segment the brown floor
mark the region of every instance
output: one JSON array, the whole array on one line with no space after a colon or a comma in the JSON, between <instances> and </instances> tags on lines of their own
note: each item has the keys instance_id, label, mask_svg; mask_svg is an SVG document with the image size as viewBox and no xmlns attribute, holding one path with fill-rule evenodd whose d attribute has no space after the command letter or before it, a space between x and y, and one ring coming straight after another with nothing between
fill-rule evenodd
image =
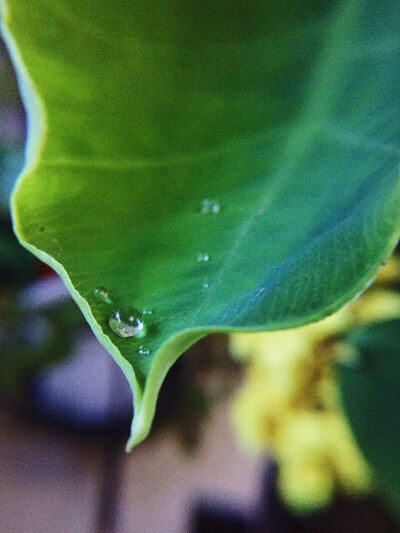
<instances>
[{"instance_id":1,"label":"brown floor","mask_svg":"<svg viewBox=\"0 0 400 533\"><path fill-rule=\"evenodd\" d=\"M120 476L119 489L116 493L115 526L112 530L106 526L99 527L99 506L106 515L114 514L101 503L107 442L103 439L94 437L81 439L16 418L7 407L0 408L0 533L188 533L190 511L199 500L232 504L248 513L257 503L260 475L260 461L244 456L236 447L228 419L227 406L223 405L216 409L203 429L203 441L194 457L186 455L167 433L159 434L139 446L128 456L123 453L123 443L119 442ZM110 502L113 484L110 492L104 500Z\"/></svg>"}]
</instances>

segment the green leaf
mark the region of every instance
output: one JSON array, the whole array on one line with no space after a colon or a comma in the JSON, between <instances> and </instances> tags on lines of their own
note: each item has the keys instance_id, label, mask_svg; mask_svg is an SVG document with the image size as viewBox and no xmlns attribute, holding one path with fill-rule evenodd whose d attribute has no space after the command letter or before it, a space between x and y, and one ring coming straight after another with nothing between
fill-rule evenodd
<instances>
[{"instance_id":1,"label":"green leaf","mask_svg":"<svg viewBox=\"0 0 400 533\"><path fill-rule=\"evenodd\" d=\"M26 166L13 196L14 225L21 243L59 272L100 341L123 369L134 390L135 414L128 449L145 437L149 430L158 392L167 371L184 349L209 332L268 330L298 326L332 313L365 287L395 245L400 231L399 127L400 103L398 96L400 72L398 28L400 16L397 2L357 1L316 2L287 0L243 2L170 0L141 2L133 0L102 1L54 0L6 0L3 9L3 32L17 72L29 120ZM108 317L118 305L155 309L147 318L146 338L119 338L109 330ZM96 303L92 295L97 286L104 286L113 296L115 307ZM218 213L201 214L202 201L215 199L221 207ZM150 356L137 353L141 343L149 347ZM209 261L198 261L199 254L209 255Z\"/></svg>"},{"instance_id":2,"label":"green leaf","mask_svg":"<svg viewBox=\"0 0 400 533\"><path fill-rule=\"evenodd\" d=\"M43 310L37 311L36 316L32 316L32 309L21 309L14 294L9 298L2 298L0 309L0 386L3 391L14 392L19 389L37 372L65 358L71 350L76 333L82 325L82 316L72 302L54 304Z\"/></svg>"},{"instance_id":3,"label":"green leaf","mask_svg":"<svg viewBox=\"0 0 400 533\"><path fill-rule=\"evenodd\" d=\"M0 140L0 218L8 218L9 206L9 197L17 177L23 165L23 138L24 126L22 105L18 97L15 75L5 49L3 41L0 38ZM0 246L0 259L2 256L1 244Z\"/></svg>"},{"instance_id":4,"label":"green leaf","mask_svg":"<svg viewBox=\"0 0 400 533\"><path fill-rule=\"evenodd\" d=\"M393 507L394 511L399 513L400 505L400 419L399 415L400 397L400 318L385 322L377 323L354 329L346 338L346 342L355 349L357 356L353 358L353 364L339 365L339 378L344 406L357 440L366 458L374 469L384 494Z\"/></svg>"},{"instance_id":5,"label":"green leaf","mask_svg":"<svg viewBox=\"0 0 400 533\"><path fill-rule=\"evenodd\" d=\"M34 272L34 267L37 266L37 261L34 257L21 247L15 239L12 232L10 220L2 220L0 216L0 290L5 288L10 290L11 286L19 287L31 280ZM0 308L2 298L0 296Z\"/></svg>"},{"instance_id":6,"label":"green leaf","mask_svg":"<svg viewBox=\"0 0 400 533\"><path fill-rule=\"evenodd\" d=\"M8 216L9 204L9 197L17 177L22 167L22 150L17 150L3 149L3 147L0 138L0 217L4 217Z\"/></svg>"}]
</instances>

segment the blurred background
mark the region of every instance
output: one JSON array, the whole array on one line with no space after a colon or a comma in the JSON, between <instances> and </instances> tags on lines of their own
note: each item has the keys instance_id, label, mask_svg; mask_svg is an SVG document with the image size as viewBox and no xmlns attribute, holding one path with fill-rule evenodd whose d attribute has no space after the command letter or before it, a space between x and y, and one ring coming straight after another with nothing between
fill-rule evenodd
<instances>
[{"instance_id":1,"label":"blurred background","mask_svg":"<svg viewBox=\"0 0 400 533\"><path fill-rule=\"evenodd\" d=\"M400 500L393 498L399 482L398 417L400 378L388 366L390 403L375 390L372 400L383 418L392 417L389 424L380 429L378 445L369 437L372 450L379 448L393 468L390 489L375 467L381 463L356 438L342 404L358 387L367 396L354 398L355 406L370 401L363 388L363 378L371 379L381 369L366 361L363 349L364 329L380 321L389 321L393 356L398 356L397 321L400 316L400 262L397 254L383 267L376 282L361 297L324 321L291 331L253 335L212 336L197 343L174 365L161 391L154 427L149 438L127 455L124 450L133 410L131 393L122 372L96 340L59 278L20 246L12 232L9 208L10 192L23 162L25 119L14 76L4 45L0 42L0 532L9 533L79 533L182 533L227 532L234 533L349 532L394 533L400 530L395 514L400 510ZM388 449L385 434L396 435ZM370 409L369 425L378 424Z\"/></svg>"}]
</instances>

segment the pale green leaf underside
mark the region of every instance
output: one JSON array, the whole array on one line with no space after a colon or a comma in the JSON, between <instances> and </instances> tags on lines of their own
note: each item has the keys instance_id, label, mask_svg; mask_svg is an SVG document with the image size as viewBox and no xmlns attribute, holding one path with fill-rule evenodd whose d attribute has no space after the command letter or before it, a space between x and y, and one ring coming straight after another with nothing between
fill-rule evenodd
<instances>
[{"instance_id":1,"label":"pale green leaf underside","mask_svg":"<svg viewBox=\"0 0 400 533\"><path fill-rule=\"evenodd\" d=\"M149 1L119 0L111 4L105 0L7 0L3 7L3 31L17 70L30 121L26 166L13 197L14 228L23 244L60 273L97 336L124 370L134 389L135 415L128 449L145 437L149 429L159 388L169 367L189 345L209 332L267 330L291 327L317 320L339 308L365 286L394 246L399 236L400 82L400 13L397 2L363 1L319 2L294 1L192 2L184 0ZM108 288L119 305L154 308L145 339L119 339L108 328L109 307L95 303L91 295L98 285ZM205 198L218 200L222 208L219 214L203 215L199 208ZM151 356L138 355L138 346L144 343L151 349ZM198 253L210 254L210 261L198 262Z\"/></svg>"}]
</instances>

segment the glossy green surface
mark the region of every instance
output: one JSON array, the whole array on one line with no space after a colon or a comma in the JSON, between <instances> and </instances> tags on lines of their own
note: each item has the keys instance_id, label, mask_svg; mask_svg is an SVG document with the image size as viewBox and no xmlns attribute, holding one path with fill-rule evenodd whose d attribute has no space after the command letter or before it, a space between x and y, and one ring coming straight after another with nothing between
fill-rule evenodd
<instances>
[{"instance_id":1,"label":"glossy green surface","mask_svg":"<svg viewBox=\"0 0 400 533\"><path fill-rule=\"evenodd\" d=\"M314 321L338 309L366 285L399 239L400 77L399 37L400 11L396 2L360 1L319 2L291 1L211 2L118 0L112 4L104 0L7 0L3 6L3 32L16 67L29 119L27 163L13 197L14 225L21 243L60 273L97 336L124 370L134 389L135 415L128 449L145 437L149 429L159 388L169 367L188 346L212 331L281 329ZM145 338L119 338L109 330L108 317L119 306L150 307L155 312L146 318ZM114 305L98 302L92 293L100 285L113 295ZM221 208L218 213L202 213L203 200L215 200ZM150 350L149 356L138 353L143 342Z\"/></svg>"}]
</instances>

